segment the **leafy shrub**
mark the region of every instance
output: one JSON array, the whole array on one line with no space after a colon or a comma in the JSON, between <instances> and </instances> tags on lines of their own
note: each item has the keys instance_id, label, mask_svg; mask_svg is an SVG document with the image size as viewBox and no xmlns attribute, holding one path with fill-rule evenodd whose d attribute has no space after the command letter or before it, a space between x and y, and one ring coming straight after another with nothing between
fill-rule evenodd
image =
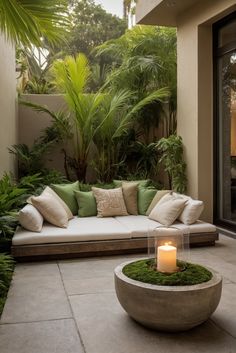
<instances>
[{"instance_id":1,"label":"leafy shrub","mask_svg":"<svg viewBox=\"0 0 236 353\"><path fill-rule=\"evenodd\" d=\"M158 163L163 163L164 169L168 174L170 186L169 187L174 190L178 192L183 193L186 191L187 185L186 168L186 164L183 158L183 147L182 138L176 135L172 135L167 138L161 138L157 144L158 149L161 153L161 157Z\"/></svg>"},{"instance_id":2,"label":"leafy shrub","mask_svg":"<svg viewBox=\"0 0 236 353\"><path fill-rule=\"evenodd\" d=\"M0 254L0 316L5 302L9 286L11 281L12 275L14 268L14 262L11 256L4 254Z\"/></svg>"},{"instance_id":3,"label":"leafy shrub","mask_svg":"<svg viewBox=\"0 0 236 353\"><path fill-rule=\"evenodd\" d=\"M11 174L5 174L0 181L0 243L3 238L6 239L10 239L13 235L18 222L17 216L19 211L26 203L27 198L32 194L37 195L41 193L45 185L49 185L52 183L61 183L66 181L63 175L56 171L50 171L45 174L39 173L32 175L26 176L21 178L18 183L14 180Z\"/></svg>"}]
</instances>

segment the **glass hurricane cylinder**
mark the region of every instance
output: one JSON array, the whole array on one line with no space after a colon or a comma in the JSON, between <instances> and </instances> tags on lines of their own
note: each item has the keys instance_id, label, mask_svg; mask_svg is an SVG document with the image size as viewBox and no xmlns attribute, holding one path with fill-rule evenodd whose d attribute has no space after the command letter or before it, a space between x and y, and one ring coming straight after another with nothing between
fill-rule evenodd
<instances>
[{"instance_id":1,"label":"glass hurricane cylinder","mask_svg":"<svg viewBox=\"0 0 236 353\"><path fill-rule=\"evenodd\" d=\"M163 226L158 227L149 229L148 240L148 256L155 259L155 266L157 271L165 273L172 273L176 272L180 270L178 263L183 262L189 261L189 235L188 226L182 229L174 226L167 227Z\"/></svg>"}]
</instances>

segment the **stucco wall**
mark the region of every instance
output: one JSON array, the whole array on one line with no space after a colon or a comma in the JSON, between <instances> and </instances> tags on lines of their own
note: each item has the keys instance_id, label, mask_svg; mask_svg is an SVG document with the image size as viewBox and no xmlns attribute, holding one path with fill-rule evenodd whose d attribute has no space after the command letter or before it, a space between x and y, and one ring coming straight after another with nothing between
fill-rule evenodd
<instances>
[{"instance_id":1,"label":"stucco wall","mask_svg":"<svg viewBox=\"0 0 236 353\"><path fill-rule=\"evenodd\" d=\"M185 149L185 155L188 167L189 193L193 197L201 199L205 202L205 210L202 216L203 220L212 221L213 217L213 108L213 72L212 49L212 24L233 11L235 7L235 1L230 0L218 1L213 1L208 0L200 2L177 18L177 29L178 39L177 43L178 77L178 132L183 138Z\"/></svg>"},{"instance_id":2,"label":"stucco wall","mask_svg":"<svg viewBox=\"0 0 236 353\"><path fill-rule=\"evenodd\" d=\"M13 46L5 41L5 38L0 33L0 179L4 172L15 172L15 168L14 157L10 155L7 148L16 143L17 141L17 128L16 105L16 84L15 61L15 51Z\"/></svg>"},{"instance_id":3,"label":"stucco wall","mask_svg":"<svg viewBox=\"0 0 236 353\"><path fill-rule=\"evenodd\" d=\"M177 26L177 80L178 110L177 114L178 122L178 134L182 136L185 149L185 158L187 163L188 183L188 192L192 197L202 199L205 204L205 209L203 213L202 218L207 221L213 221L213 105L213 68L212 35L212 24L236 10L236 5L235 0L177 0L172 2L167 0L148 0L146 1L138 0L137 9L137 23L170 26Z\"/></svg>"},{"instance_id":4,"label":"stucco wall","mask_svg":"<svg viewBox=\"0 0 236 353\"><path fill-rule=\"evenodd\" d=\"M39 138L43 129L50 125L51 119L49 115L45 113L41 113L37 112L26 106L19 104L18 111L19 109L19 143L23 143L31 147L36 139ZM64 110L66 106L63 96L59 94L52 95L25 94L21 96L21 99L41 105L45 105L49 110L56 111ZM64 172L63 164L64 164L63 156L60 152L60 147L57 147L52 150L53 151L45 156L45 163L46 167Z\"/></svg>"}]
</instances>

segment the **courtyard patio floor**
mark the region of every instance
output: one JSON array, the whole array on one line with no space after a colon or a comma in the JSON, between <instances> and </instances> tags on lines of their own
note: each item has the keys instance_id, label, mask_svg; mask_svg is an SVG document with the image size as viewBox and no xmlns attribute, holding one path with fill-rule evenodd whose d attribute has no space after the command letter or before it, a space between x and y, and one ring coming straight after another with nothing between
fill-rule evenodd
<instances>
[{"instance_id":1,"label":"courtyard patio floor","mask_svg":"<svg viewBox=\"0 0 236 353\"><path fill-rule=\"evenodd\" d=\"M220 304L213 316L204 324L188 332L175 334L157 332L146 329L130 319L121 307L116 298L113 280L113 270L119 263L138 256L119 256L35 263L17 264L5 307L0 322L0 353L7 353L155 353L236 353L236 240L222 235L216 247L191 249L191 260L210 267L221 273L224 279L222 296Z\"/></svg>"}]
</instances>

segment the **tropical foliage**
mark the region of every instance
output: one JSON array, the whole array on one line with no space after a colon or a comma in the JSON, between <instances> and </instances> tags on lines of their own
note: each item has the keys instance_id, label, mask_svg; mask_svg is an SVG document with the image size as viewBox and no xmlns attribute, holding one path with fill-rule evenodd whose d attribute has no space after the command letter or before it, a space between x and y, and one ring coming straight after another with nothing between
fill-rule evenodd
<instances>
[{"instance_id":1,"label":"tropical foliage","mask_svg":"<svg viewBox=\"0 0 236 353\"><path fill-rule=\"evenodd\" d=\"M57 136L59 137L63 134L62 140L65 142L69 138L73 146L73 156L68 156L65 148L63 149L67 163L74 171L79 180L85 180L89 157L92 153L97 153L99 158L94 157L94 166L98 174L99 179L103 181L109 181L116 174L120 161L120 147L122 144L122 139L128 132L138 113L146 106L156 101L164 101L169 94L168 90L164 88L154 91L138 100L134 92L127 90L121 89L114 92L104 92L100 90L93 94L86 93L87 86L91 75L91 71L87 59L83 54L79 54L76 58L70 56L55 62L53 69L56 84L64 93L70 115L67 116L63 115L64 122L58 128ZM46 112L53 118L53 124L50 129L53 130L59 113L50 112L47 108L32 104L27 104L36 110Z\"/></svg>"},{"instance_id":2,"label":"tropical foliage","mask_svg":"<svg viewBox=\"0 0 236 353\"><path fill-rule=\"evenodd\" d=\"M11 256L4 254L0 254L0 317L1 315L6 298L12 275L14 268L14 262Z\"/></svg>"},{"instance_id":3,"label":"tropical foliage","mask_svg":"<svg viewBox=\"0 0 236 353\"><path fill-rule=\"evenodd\" d=\"M89 59L93 73L92 79L90 80L88 89L93 92L99 88L104 84L107 70L105 69L111 62L108 56L97 58L92 53L95 47L110 39L119 38L125 31L127 26L126 21L106 12L101 6L96 4L93 0L72 0L67 2L68 7L70 24L66 28L64 32L64 43L56 44L42 38L41 48L36 49L28 46L29 45L17 47L17 67L20 72L18 82L18 92L45 94L56 92L56 88L52 83L50 72L51 64L55 59L62 58L69 54L75 55L79 52L83 52Z\"/></svg>"},{"instance_id":4,"label":"tropical foliage","mask_svg":"<svg viewBox=\"0 0 236 353\"><path fill-rule=\"evenodd\" d=\"M72 24L69 36L68 37L68 47L71 53L75 55L79 52L83 52L93 63L96 59L91 53L94 48L108 40L117 38L124 34L127 27L126 21L116 16L106 12L99 4L95 4L94 0L72 0L70 3L70 11L72 19Z\"/></svg>"},{"instance_id":5,"label":"tropical foliage","mask_svg":"<svg viewBox=\"0 0 236 353\"><path fill-rule=\"evenodd\" d=\"M128 30L124 35L117 39L106 42L97 48L97 57L107 55L113 58L113 67L105 84L112 90L123 88L136 92L139 100L145 95L157 89L164 87L168 87L171 93L168 100L165 104L156 103L146 107L139 116L138 132L140 132L144 135L146 143L151 142L149 139L150 132L153 136L153 128L158 127L162 119L164 126L164 135L167 136L175 132L176 128L176 29L150 26L135 26L132 30Z\"/></svg>"},{"instance_id":6,"label":"tropical foliage","mask_svg":"<svg viewBox=\"0 0 236 353\"><path fill-rule=\"evenodd\" d=\"M160 163L163 163L164 169L167 173L169 178L169 188L174 190L180 193L185 193L187 185L186 168L186 164L183 157L183 148L182 139L180 136L172 135L167 138L161 138L157 144L157 147L161 154Z\"/></svg>"},{"instance_id":7,"label":"tropical foliage","mask_svg":"<svg viewBox=\"0 0 236 353\"><path fill-rule=\"evenodd\" d=\"M58 172L52 171L47 174L48 175L39 173L33 175L29 175L21 178L17 183L11 174L5 174L0 181L0 244L3 239L11 239L12 236L18 223L17 215L20 208L24 206L28 197L33 194L39 194L42 190L45 185L49 185L52 183L57 183L64 182L65 178Z\"/></svg>"},{"instance_id":8,"label":"tropical foliage","mask_svg":"<svg viewBox=\"0 0 236 353\"><path fill-rule=\"evenodd\" d=\"M40 48L42 44L42 38L47 37L47 40L54 44L63 39L65 35L65 28L69 25L69 20L67 14L67 0L43 0L37 1L31 0L2 0L0 3L0 29L6 36L6 38L16 44L21 44L30 47L32 44Z\"/></svg>"}]
</instances>

